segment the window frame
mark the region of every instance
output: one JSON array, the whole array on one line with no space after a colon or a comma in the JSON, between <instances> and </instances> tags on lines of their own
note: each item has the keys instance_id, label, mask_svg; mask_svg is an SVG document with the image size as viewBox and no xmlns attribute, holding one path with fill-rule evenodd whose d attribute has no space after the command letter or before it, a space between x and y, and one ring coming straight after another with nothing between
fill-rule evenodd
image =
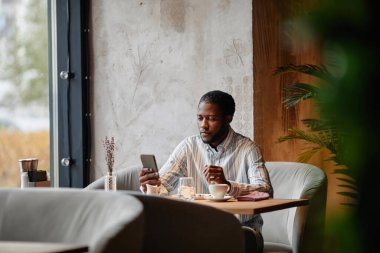
<instances>
[{"instance_id":1,"label":"window frame","mask_svg":"<svg viewBox=\"0 0 380 253\"><path fill-rule=\"evenodd\" d=\"M91 128L89 54L88 37L89 30L88 25L89 15L88 0L52 0L48 2L49 55L49 86L50 130L50 162L52 186L57 187L66 187L83 188L89 184L91 157ZM61 76L62 71L68 71L70 76L66 79ZM70 161L68 165L61 161L66 158Z\"/></svg>"}]
</instances>

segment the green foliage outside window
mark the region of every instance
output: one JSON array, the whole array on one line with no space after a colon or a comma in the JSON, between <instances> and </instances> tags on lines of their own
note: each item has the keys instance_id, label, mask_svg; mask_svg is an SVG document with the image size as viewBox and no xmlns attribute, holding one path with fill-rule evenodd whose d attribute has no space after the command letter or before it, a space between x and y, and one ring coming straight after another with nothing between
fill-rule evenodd
<instances>
[{"instance_id":1,"label":"green foliage outside window","mask_svg":"<svg viewBox=\"0 0 380 253\"><path fill-rule=\"evenodd\" d=\"M13 25L6 38L6 60L3 64L3 69L0 73L0 79L11 81L12 88L3 98L2 104L10 106L22 104L26 105L32 103L43 105L48 105L48 50L47 6L46 1L34 0L27 2L22 18L18 17L17 19L13 19Z\"/></svg>"}]
</instances>

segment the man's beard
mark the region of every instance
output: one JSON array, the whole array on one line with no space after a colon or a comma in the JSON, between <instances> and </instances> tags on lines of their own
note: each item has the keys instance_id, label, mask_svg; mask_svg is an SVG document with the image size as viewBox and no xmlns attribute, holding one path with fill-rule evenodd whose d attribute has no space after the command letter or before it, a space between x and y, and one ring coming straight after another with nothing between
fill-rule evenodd
<instances>
[{"instance_id":1,"label":"man's beard","mask_svg":"<svg viewBox=\"0 0 380 253\"><path fill-rule=\"evenodd\" d=\"M219 131L214 134L209 140L205 140L202 138L202 134L201 137L202 141L207 144L212 144L213 142L222 141L222 139L224 139L227 133L228 125L223 125L219 130Z\"/></svg>"}]
</instances>

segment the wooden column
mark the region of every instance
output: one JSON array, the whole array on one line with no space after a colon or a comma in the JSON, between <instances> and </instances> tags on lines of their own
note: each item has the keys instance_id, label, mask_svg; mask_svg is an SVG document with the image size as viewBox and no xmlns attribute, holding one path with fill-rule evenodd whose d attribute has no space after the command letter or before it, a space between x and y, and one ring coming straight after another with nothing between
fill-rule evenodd
<instances>
[{"instance_id":1,"label":"wooden column","mask_svg":"<svg viewBox=\"0 0 380 253\"><path fill-rule=\"evenodd\" d=\"M304 101L292 109L285 109L281 102L284 95L282 90L287 84L298 82L314 83L310 76L299 74L287 74L279 76L273 76L273 71L279 66L290 64L320 64L320 50L318 45L306 41L298 36L299 30L294 22L294 17L302 13L306 14L311 7L313 0L290 0L286 1L268 0L253 0L253 24L254 100L254 140L261 147L265 161L298 161L298 156L309 144L302 141L289 141L278 144L278 138L287 134L288 129L294 127L306 129L300 120L317 116L315 108L311 101ZM317 154L308 162L321 168L326 172L328 179L327 213L327 219L336 213L345 212L341 204L348 199L336 194L339 190L337 176L333 174L334 166L332 162L326 160L329 156L326 150Z\"/></svg>"},{"instance_id":2,"label":"wooden column","mask_svg":"<svg viewBox=\"0 0 380 253\"><path fill-rule=\"evenodd\" d=\"M300 120L306 118L310 117L316 113L311 102L302 102L302 105L289 109L285 109L281 102L284 95L283 88L287 85L299 81L311 82L310 78L299 74L288 74L274 77L273 72L277 67L292 63L295 64L319 64L319 52L314 45L302 41L297 35L297 28L293 18L307 8L306 4L299 0L283 1L269 0L265 1L257 0L253 0L253 25L254 99L254 139L262 149L264 157L267 161L296 161L299 153L302 151L302 144L294 141L290 141L282 143L277 143L279 137L287 134L287 130L292 127L304 128Z\"/></svg>"}]
</instances>

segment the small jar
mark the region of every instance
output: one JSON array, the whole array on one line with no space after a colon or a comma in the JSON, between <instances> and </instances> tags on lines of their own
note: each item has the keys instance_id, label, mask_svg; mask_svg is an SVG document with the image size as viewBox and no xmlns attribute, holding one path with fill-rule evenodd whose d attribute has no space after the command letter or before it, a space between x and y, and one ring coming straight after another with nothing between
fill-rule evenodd
<instances>
[{"instance_id":1,"label":"small jar","mask_svg":"<svg viewBox=\"0 0 380 253\"><path fill-rule=\"evenodd\" d=\"M116 174L109 171L105 177L104 186L105 191L115 191L117 190L116 183L117 177L116 179Z\"/></svg>"}]
</instances>

